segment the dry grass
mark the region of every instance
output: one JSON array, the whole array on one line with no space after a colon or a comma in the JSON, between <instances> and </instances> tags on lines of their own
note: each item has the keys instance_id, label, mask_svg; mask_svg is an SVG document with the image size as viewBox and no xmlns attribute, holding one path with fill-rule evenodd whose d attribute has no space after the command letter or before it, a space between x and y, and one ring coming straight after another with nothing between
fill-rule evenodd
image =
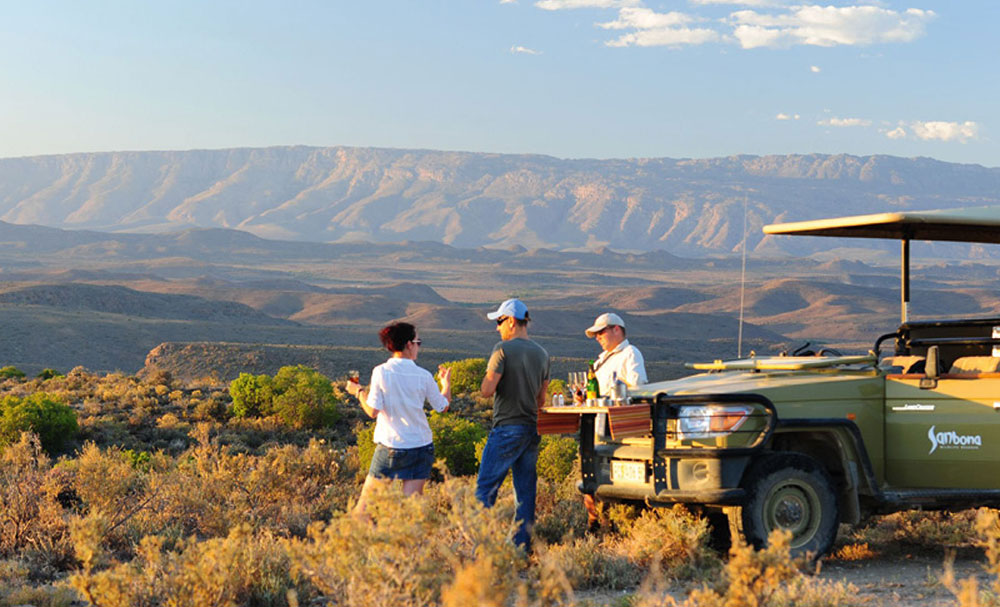
<instances>
[{"instance_id":1,"label":"dry grass","mask_svg":"<svg viewBox=\"0 0 1000 607\"><path fill-rule=\"evenodd\" d=\"M869 560L876 558L879 554L871 549L866 541L865 543L846 544L842 546L833 553L831 559L850 562Z\"/></svg>"},{"instance_id":2,"label":"dry grass","mask_svg":"<svg viewBox=\"0 0 1000 607\"><path fill-rule=\"evenodd\" d=\"M1000 604L1000 514L997 510L982 508L975 515L975 525L979 544L984 547L987 559L986 571L993 576L991 587L986 590L980 589L976 577L970 577L960 581L955 578L952 559L948 559L945 564L945 573L941 581L955 596L959 607L995 607Z\"/></svg>"},{"instance_id":3,"label":"dry grass","mask_svg":"<svg viewBox=\"0 0 1000 607\"><path fill-rule=\"evenodd\" d=\"M804 573L805 561L791 558L789 547L790 533L776 531L770 536L768 549L756 551L745 544L736 545L730 552L729 559L716 583L693 590L683 601L674 598L658 576L652 575L646 580L634 600L633 607L842 607L864 604L857 596L857 588L844 582L826 582Z\"/></svg>"},{"instance_id":4,"label":"dry grass","mask_svg":"<svg viewBox=\"0 0 1000 607\"><path fill-rule=\"evenodd\" d=\"M977 511L973 509L957 512L940 512L906 511L872 518L863 526L853 529L844 536L845 544L867 544L871 550L880 554L895 553L902 551L925 550L939 554L942 548L958 549L972 547L977 544L979 535L977 529Z\"/></svg>"},{"instance_id":5,"label":"dry grass","mask_svg":"<svg viewBox=\"0 0 1000 607\"><path fill-rule=\"evenodd\" d=\"M787 539L777 535L766 552L737 546L725 561L707 547L707 523L683 508L640 509L617 506L607 509L608 522L597 535L585 535L586 518L573 475L539 481L535 553L525 556L512 546L514 495L506 486L495 508L485 511L474 498L474 478L444 476L420 497L403 498L395 486L374 495L368 521L345 515L359 493L356 447L287 430L268 421L196 421L191 399L211 400L211 388L177 385L163 376L153 384L123 376L96 377L79 371L56 381L92 431L75 452L53 460L30 434L0 453L0 607L23 604L65 606L76 600L104 606L147 605L293 605L328 604L401 605L501 605L523 607L598 605L593 597L616 591L615 606L722 606L851 605L859 601L851 585L821 581L788 556ZM846 537L834 557L844 561L871 559L896 546L939 548L941 544L986 552L995 581L990 588L945 576L961 607L995 606L1000 590L1000 525L995 511L949 514L904 513L880 518ZM182 444L172 449L155 449L147 440L168 429ZM134 426L126 419L138 409L155 430ZM29 382L9 384L22 391Z\"/></svg>"}]
</instances>

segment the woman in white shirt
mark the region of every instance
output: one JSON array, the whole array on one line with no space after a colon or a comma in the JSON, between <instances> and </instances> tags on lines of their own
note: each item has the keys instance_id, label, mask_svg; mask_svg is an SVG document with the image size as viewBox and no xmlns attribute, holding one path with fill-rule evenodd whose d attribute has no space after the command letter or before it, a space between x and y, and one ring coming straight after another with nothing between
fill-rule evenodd
<instances>
[{"instance_id":1,"label":"woman in white shirt","mask_svg":"<svg viewBox=\"0 0 1000 607\"><path fill-rule=\"evenodd\" d=\"M422 492L429 477L434 460L432 433L423 409L425 400L438 412L447 410L451 396L450 369L442 366L438 368L441 381L440 392L432 373L414 364L422 342L412 324L399 322L388 325L379 332L379 339L393 355L389 360L373 369L370 384L367 390L354 381L348 381L347 391L357 396L362 407L368 415L377 420L373 437L376 448L355 512L364 515L367 497L375 483L401 479L405 496Z\"/></svg>"}]
</instances>

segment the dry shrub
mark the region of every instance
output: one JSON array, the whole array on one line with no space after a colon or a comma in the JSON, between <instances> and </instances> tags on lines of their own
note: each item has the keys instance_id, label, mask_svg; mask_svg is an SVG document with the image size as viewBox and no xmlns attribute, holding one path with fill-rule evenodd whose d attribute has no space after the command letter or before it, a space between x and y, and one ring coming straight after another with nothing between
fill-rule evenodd
<instances>
[{"instance_id":1,"label":"dry shrub","mask_svg":"<svg viewBox=\"0 0 1000 607\"><path fill-rule=\"evenodd\" d=\"M36 587L26 585L18 587L11 587L5 590L0 588L0 607L70 607L78 604L78 595L71 589L56 585L45 585Z\"/></svg>"},{"instance_id":2,"label":"dry shrub","mask_svg":"<svg viewBox=\"0 0 1000 607\"><path fill-rule=\"evenodd\" d=\"M610 518L614 519L622 532L620 551L643 568L648 568L654 561L671 577L694 577L714 572L718 566L718 557L708 546L710 531L707 520L693 514L681 505L675 505L670 508L655 508L642 510L638 517L627 517L621 507L613 509Z\"/></svg>"},{"instance_id":3,"label":"dry shrub","mask_svg":"<svg viewBox=\"0 0 1000 607\"><path fill-rule=\"evenodd\" d=\"M0 451L0 538L0 556L16 556L29 561L36 576L45 577L49 568L65 564L71 554L67 529L58 497L63 487L62 474L53 470L37 436L30 433L22 433L18 441Z\"/></svg>"},{"instance_id":4,"label":"dry shrub","mask_svg":"<svg viewBox=\"0 0 1000 607\"><path fill-rule=\"evenodd\" d=\"M692 591L685 601L679 602L665 593L663 587L656 587L657 579L651 575L637 596L634 607L650 607L661 605L681 607L837 607L862 604L857 597L857 587L843 582L830 583L801 573L805 561L790 557L790 533L776 529L770 536L766 550L758 551L742 543L733 547L719 583L714 587L705 587Z\"/></svg>"},{"instance_id":5,"label":"dry shrub","mask_svg":"<svg viewBox=\"0 0 1000 607\"><path fill-rule=\"evenodd\" d=\"M63 468L72 474L72 485L80 504L79 510L90 515L105 517L108 521L100 539L105 546L123 556L131 555L135 547L145 535L163 532L160 515L160 509L172 490L173 485L171 472L173 460L161 453L151 455L113 447L102 450L92 443L86 443L77 459L65 464Z\"/></svg>"},{"instance_id":6,"label":"dry shrub","mask_svg":"<svg viewBox=\"0 0 1000 607\"><path fill-rule=\"evenodd\" d=\"M450 586L449 599L454 605L461 598L487 595L501 597L510 593L523 560L508 538L512 530L513 505L510 499L501 500L491 509L484 509L475 498L471 479L448 479L443 483L429 486L425 494L404 499L397 485L378 486L368 507L370 521L347 515L335 518L328 524L317 523L310 528L308 540L292 540L289 547L296 570L322 593L350 605L385 606L420 606L437 604L445 587ZM478 561L479 570L492 572L489 576L477 579L466 573L459 585L452 585L456 573Z\"/></svg>"},{"instance_id":7,"label":"dry shrub","mask_svg":"<svg viewBox=\"0 0 1000 607\"><path fill-rule=\"evenodd\" d=\"M487 556L480 556L473 562L463 566L456 572L453 583L442 591L442 607L469 607L474 605L480 607L504 607L508 602L510 590L507 586L510 581L509 576L500 575L491 557Z\"/></svg>"},{"instance_id":8,"label":"dry shrub","mask_svg":"<svg viewBox=\"0 0 1000 607\"><path fill-rule=\"evenodd\" d=\"M225 537L198 541L193 538L179 543L175 551L165 551L163 537L149 536L142 539L136 558L130 562L115 564L105 569L96 569L93 556L100 553L100 545L94 543L98 535L85 523L74 529L79 557L84 566L82 570L71 576L69 582L91 604L103 607L141 607L195 605L237 606L242 605L286 605L288 591L296 588L290 574L290 563L282 542L266 531L254 533L248 526L237 526Z\"/></svg>"},{"instance_id":9,"label":"dry shrub","mask_svg":"<svg viewBox=\"0 0 1000 607\"><path fill-rule=\"evenodd\" d=\"M941 546L954 547L968 546L977 536L976 525L976 509L957 512L921 511L905 511L874 518L868 524L852 531L850 535L851 541L879 547L879 553L897 549L927 548L939 553Z\"/></svg>"},{"instance_id":10,"label":"dry shrub","mask_svg":"<svg viewBox=\"0 0 1000 607\"><path fill-rule=\"evenodd\" d=\"M21 561L7 559L9 560L0 560L0 589L13 587L22 584L26 583L30 571L28 565Z\"/></svg>"},{"instance_id":11,"label":"dry shrub","mask_svg":"<svg viewBox=\"0 0 1000 607\"><path fill-rule=\"evenodd\" d=\"M165 429L186 428L186 424L182 423L180 419L173 413L167 413L157 418L156 424L158 428Z\"/></svg>"},{"instance_id":12,"label":"dry shrub","mask_svg":"<svg viewBox=\"0 0 1000 607\"><path fill-rule=\"evenodd\" d=\"M583 533L587 528L587 515L584 507L581 493L576 489L576 477L570 476L557 483L549 482L540 478L537 485L536 504L536 525L534 531L537 538L547 543L566 542Z\"/></svg>"},{"instance_id":13,"label":"dry shrub","mask_svg":"<svg viewBox=\"0 0 1000 607\"><path fill-rule=\"evenodd\" d=\"M228 453L209 438L208 427L202 424L194 433L199 442L176 460L161 452L150 455L113 447L103 450L92 444L86 444L78 459L67 463L64 468L72 477L81 512L105 516L109 522L99 538L103 546L121 558L131 556L142 538L154 534L175 540L190 535L201 537L224 537L236 526L246 524L254 528L267 528L280 535L304 535L310 522L329 517L334 510L346 507L350 494L355 491L351 478L353 467L344 472L346 453L329 449L322 441L312 440L304 449L290 445L273 447L260 456Z\"/></svg>"},{"instance_id":14,"label":"dry shrub","mask_svg":"<svg viewBox=\"0 0 1000 607\"><path fill-rule=\"evenodd\" d=\"M234 527L240 524L271 529L278 533L304 535L309 522L330 516L335 509L346 507L347 496L354 491L348 476L354 469L345 470L345 455L314 439L304 449L290 445L272 447L261 456L228 453L209 439L207 426L201 425L192 433L199 443L180 457L176 468L164 483L170 486L157 505L156 514L161 528L177 528L183 535L194 534L204 537L224 536Z\"/></svg>"},{"instance_id":15,"label":"dry shrub","mask_svg":"<svg viewBox=\"0 0 1000 607\"><path fill-rule=\"evenodd\" d=\"M848 544L841 547L832 555L831 559L848 562L855 561L870 560L878 557L878 553L870 548L867 542L863 543L858 543Z\"/></svg>"},{"instance_id":16,"label":"dry shrub","mask_svg":"<svg viewBox=\"0 0 1000 607\"><path fill-rule=\"evenodd\" d=\"M146 480L140 471L131 466L121 448L113 447L103 450L91 442L86 443L72 466L75 470L74 488L78 496L90 510L98 510L110 513L125 509L145 492Z\"/></svg>"},{"instance_id":17,"label":"dry shrub","mask_svg":"<svg viewBox=\"0 0 1000 607\"><path fill-rule=\"evenodd\" d=\"M960 607L994 607L1000 604L1000 514L994 509L981 508L977 511L975 520L977 536L985 549L987 560L986 570L993 576L991 592L980 592L976 578L972 576L963 580L956 580L954 575L953 556L948 558L945 563L945 572L941 581L956 597Z\"/></svg>"},{"instance_id":18,"label":"dry shrub","mask_svg":"<svg viewBox=\"0 0 1000 607\"><path fill-rule=\"evenodd\" d=\"M36 607L69 607L77 597L76 593L66 588L49 585L34 587L29 582L31 566L23 561L15 560L0 560L0 607L22 606L29 605Z\"/></svg>"},{"instance_id":19,"label":"dry shrub","mask_svg":"<svg viewBox=\"0 0 1000 607\"><path fill-rule=\"evenodd\" d=\"M539 548L538 561L542 586L546 585L546 580L556 574L562 575L573 589L591 589L595 588L620 589L632 587L640 582L645 571L636 561L618 551L603 544L594 536L583 538L569 539L564 543L551 545L546 548Z\"/></svg>"}]
</instances>

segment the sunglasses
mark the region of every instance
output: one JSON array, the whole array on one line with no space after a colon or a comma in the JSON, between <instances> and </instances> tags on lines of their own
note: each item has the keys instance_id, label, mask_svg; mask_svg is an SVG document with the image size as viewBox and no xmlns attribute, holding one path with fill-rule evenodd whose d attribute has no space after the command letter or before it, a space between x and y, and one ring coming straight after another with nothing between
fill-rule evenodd
<instances>
[{"instance_id":1,"label":"sunglasses","mask_svg":"<svg viewBox=\"0 0 1000 607\"><path fill-rule=\"evenodd\" d=\"M503 324L507 319L507 317L501 317L496 320L497 326L499 326Z\"/></svg>"},{"instance_id":2,"label":"sunglasses","mask_svg":"<svg viewBox=\"0 0 1000 607\"><path fill-rule=\"evenodd\" d=\"M418 346L422 345L422 340L419 338L415 339L410 341L413 343Z\"/></svg>"}]
</instances>

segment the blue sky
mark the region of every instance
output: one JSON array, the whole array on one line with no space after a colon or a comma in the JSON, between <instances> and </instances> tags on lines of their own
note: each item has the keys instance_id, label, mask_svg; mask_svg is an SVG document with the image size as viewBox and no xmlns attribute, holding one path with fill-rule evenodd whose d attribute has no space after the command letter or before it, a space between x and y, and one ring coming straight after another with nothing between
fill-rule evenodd
<instances>
[{"instance_id":1,"label":"blue sky","mask_svg":"<svg viewBox=\"0 0 1000 607\"><path fill-rule=\"evenodd\" d=\"M0 1L0 157L97 151L182 149L283 145L340 145L547 154L563 158L708 157L742 154L824 153L883 154L1000 166L1000 36L1000 4L994 0L790 3L776 0L691 0L683 2L646 0L258 1Z\"/></svg>"}]
</instances>

